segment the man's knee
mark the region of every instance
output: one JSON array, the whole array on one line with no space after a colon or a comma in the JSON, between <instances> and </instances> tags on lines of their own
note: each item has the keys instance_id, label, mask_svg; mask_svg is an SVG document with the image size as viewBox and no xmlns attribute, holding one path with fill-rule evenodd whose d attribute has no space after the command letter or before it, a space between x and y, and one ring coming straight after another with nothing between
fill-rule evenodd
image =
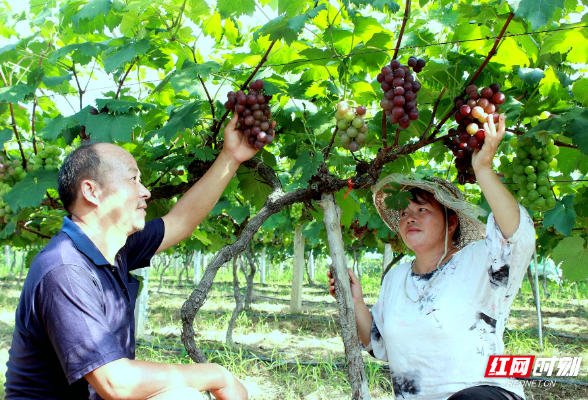
<instances>
[{"instance_id":1,"label":"man's knee","mask_svg":"<svg viewBox=\"0 0 588 400\"><path fill-rule=\"evenodd\" d=\"M175 388L177 389L172 389L158 395L150 398L149 400L205 400L198 390L191 388Z\"/></svg>"}]
</instances>

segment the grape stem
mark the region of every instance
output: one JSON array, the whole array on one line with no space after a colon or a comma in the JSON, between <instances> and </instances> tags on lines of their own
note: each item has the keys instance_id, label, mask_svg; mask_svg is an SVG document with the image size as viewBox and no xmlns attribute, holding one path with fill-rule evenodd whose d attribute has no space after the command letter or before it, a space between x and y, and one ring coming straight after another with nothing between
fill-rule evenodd
<instances>
[{"instance_id":1,"label":"grape stem","mask_svg":"<svg viewBox=\"0 0 588 400\"><path fill-rule=\"evenodd\" d=\"M431 129L434 123L438 107L446 91L447 87L448 86L445 86L439 95L437 99L434 104L433 108L430 122L427 128L423 133L421 137L421 138L425 138L428 133ZM442 125L443 124L437 125L437 126L429 138L429 139L433 139L434 137L438 132ZM447 117L442 121L442 123L446 122L449 117L445 116ZM451 114L452 113L447 114L450 116Z\"/></svg>"},{"instance_id":2,"label":"grape stem","mask_svg":"<svg viewBox=\"0 0 588 400\"><path fill-rule=\"evenodd\" d=\"M338 131L338 126L335 126L335 128L333 132L332 137L328 146L325 151L323 159L324 157L325 161L328 157L331 149L334 143L335 138Z\"/></svg>"},{"instance_id":3,"label":"grape stem","mask_svg":"<svg viewBox=\"0 0 588 400\"><path fill-rule=\"evenodd\" d=\"M382 120L382 137L383 149L387 149L387 117L385 113L383 111Z\"/></svg>"},{"instance_id":4,"label":"grape stem","mask_svg":"<svg viewBox=\"0 0 588 400\"><path fill-rule=\"evenodd\" d=\"M399 126L396 130L396 132L393 145L392 144L392 148L396 148L398 145L399 138L401 130Z\"/></svg>"},{"instance_id":5,"label":"grape stem","mask_svg":"<svg viewBox=\"0 0 588 400\"><path fill-rule=\"evenodd\" d=\"M511 13L508 18L503 27L499 35L495 39L494 44L492 48L488 54L486 58L477 71L472 77L468 83L465 87L473 84L479 76L492 57L496 54L496 50L502 38L506 32L507 28L514 17L514 13Z\"/></svg>"},{"instance_id":6,"label":"grape stem","mask_svg":"<svg viewBox=\"0 0 588 400\"><path fill-rule=\"evenodd\" d=\"M125 74L119 82L117 92L115 96L115 100L119 98L122 87L124 84L124 82L129 74L132 68L137 60L137 58L135 58L128 68ZM81 87L80 90L81 92Z\"/></svg>"},{"instance_id":7,"label":"grape stem","mask_svg":"<svg viewBox=\"0 0 588 400\"><path fill-rule=\"evenodd\" d=\"M12 102L9 102L9 104L12 120L12 124L11 124L17 140L22 159L22 164L24 169L26 170L27 162L23 149L19 134L17 128L14 111L13 104ZM10 86L7 81L4 75L1 71L1 68L0 71L0 75L5 85L6 86ZM7 154L7 159L11 159L9 158Z\"/></svg>"},{"instance_id":8,"label":"grape stem","mask_svg":"<svg viewBox=\"0 0 588 400\"><path fill-rule=\"evenodd\" d=\"M271 43L266 52L254 70L243 84L240 89L244 90L254 77L257 73L263 64L267 61L269 54L276 42L274 39ZM213 141L216 143L216 139L219 133L221 127L224 121L230 113L230 110L227 110L218 122L213 123L212 131L214 132L208 144Z\"/></svg>"},{"instance_id":9,"label":"grape stem","mask_svg":"<svg viewBox=\"0 0 588 400\"><path fill-rule=\"evenodd\" d=\"M410 16L411 4L411 0L406 0L406 4L405 9L403 21L399 35L397 40L397 44L394 52L393 59L397 58L400 47L401 42L405 29L407 23Z\"/></svg>"},{"instance_id":10,"label":"grape stem","mask_svg":"<svg viewBox=\"0 0 588 400\"><path fill-rule=\"evenodd\" d=\"M43 234L42 233L27 227L23 225L21 225L21 229L28 231L37 235L42 238L47 239L51 239L51 237Z\"/></svg>"},{"instance_id":11,"label":"grape stem","mask_svg":"<svg viewBox=\"0 0 588 400\"><path fill-rule=\"evenodd\" d=\"M76 83L78 87L79 96L80 106L80 112L83 108L83 95L85 92L85 91L81 89L81 87L77 74L75 67L75 63L76 62L72 63L71 71L72 71L76 81Z\"/></svg>"},{"instance_id":12,"label":"grape stem","mask_svg":"<svg viewBox=\"0 0 588 400\"><path fill-rule=\"evenodd\" d=\"M165 172L154 181L150 186L151 187L155 187L156 184L172 169L170 168L168 168Z\"/></svg>"},{"instance_id":13,"label":"grape stem","mask_svg":"<svg viewBox=\"0 0 588 400\"><path fill-rule=\"evenodd\" d=\"M576 145L570 144L555 140L554 143L556 145L560 147L566 147L575 149L579 149L578 148Z\"/></svg>"}]
</instances>

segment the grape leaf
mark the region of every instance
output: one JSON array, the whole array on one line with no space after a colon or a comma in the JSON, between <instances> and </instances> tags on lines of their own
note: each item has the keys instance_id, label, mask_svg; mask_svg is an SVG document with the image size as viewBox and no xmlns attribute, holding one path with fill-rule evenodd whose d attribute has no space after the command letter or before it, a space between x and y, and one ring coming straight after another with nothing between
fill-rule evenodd
<instances>
[{"instance_id":1,"label":"grape leaf","mask_svg":"<svg viewBox=\"0 0 588 400\"><path fill-rule=\"evenodd\" d=\"M105 113L101 113L97 115L90 115L87 120L86 125L86 134L91 136L91 139L101 142L114 142L116 141L131 142L131 135L134 127L139 126L144 127L145 125L141 118L134 114L120 114L120 115Z\"/></svg>"},{"instance_id":2,"label":"grape leaf","mask_svg":"<svg viewBox=\"0 0 588 400\"><path fill-rule=\"evenodd\" d=\"M138 42L125 45L118 48L119 50L115 52L110 54L107 58L103 60L104 70L108 73L110 73L117 69L121 67L124 63L129 62L136 56L144 54L149 48L149 39L143 39Z\"/></svg>"},{"instance_id":3,"label":"grape leaf","mask_svg":"<svg viewBox=\"0 0 588 400\"><path fill-rule=\"evenodd\" d=\"M586 156L579 157L578 150L570 148L564 147L560 147L560 153L555 157L558 161L558 167L562 174L566 176L570 175L573 172L579 167L580 163Z\"/></svg>"},{"instance_id":4,"label":"grape leaf","mask_svg":"<svg viewBox=\"0 0 588 400\"><path fill-rule=\"evenodd\" d=\"M303 14L295 16L289 19L287 23L288 28L297 33L299 33L304 28L305 24L316 17L320 11L325 10L326 6L322 4L318 6L313 8L307 12Z\"/></svg>"},{"instance_id":5,"label":"grape leaf","mask_svg":"<svg viewBox=\"0 0 588 400\"><path fill-rule=\"evenodd\" d=\"M268 36L268 40L272 41L284 39L289 46L298 38L298 33L290 28L288 25L289 20L287 20L285 14L270 21L260 28L253 33L253 40L258 41L260 37ZM298 25L300 24L300 20L298 20Z\"/></svg>"},{"instance_id":6,"label":"grape leaf","mask_svg":"<svg viewBox=\"0 0 588 400\"><path fill-rule=\"evenodd\" d=\"M328 113L324 108L319 110L319 111L308 118L305 125L309 128L313 129L316 133L320 133L334 125L334 117L333 113Z\"/></svg>"},{"instance_id":7,"label":"grape leaf","mask_svg":"<svg viewBox=\"0 0 588 400\"><path fill-rule=\"evenodd\" d=\"M0 131L0 149L3 148L5 143L12 139L13 131L12 129L6 128L1 130Z\"/></svg>"},{"instance_id":8,"label":"grape leaf","mask_svg":"<svg viewBox=\"0 0 588 400\"><path fill-rule=\"evenodd\" d=\"M239 176L239 187L243 192L243 196L247 199L249 199L250 204L254 206L258 211L262 208L268 197L272 192L272 188L263 182L252 172L245 172Z\"/></svg>"},{"instance_id":9,"label":"grape leaf","mask_svg":"<svg viewBox=\"0 0 588 400\"><path fill-rule=\"evenodd\" d=\"M195 148L192 150L192 154L194 154L195 158L196 158L202 161L210 161L215 160L217 152L217 151L208 147L203 147L201 148Z\"/></svg>"},{"instance_id":10,"label":"grape leaf","mask_svg":"<svg viewBox=\"0 0 588 400\"><path fill-rule=\"evenodd\" d=\"M358 5L370 5L375 9L380 11L385 12L389 10L391 13L395 13L400 10L400 5L394 1L390 0L350 0L351 3Z\"/></svg>"},{"instance_id":11,"label":"grape leaf","mask_svg":"<svg viewBox=\"0 0 588 400\"><path fill-rule=\"evenodd\" d=\"M218 72L220 68L219 64L213 61L209 61L202 64L197 64L185 59L181 69L173 72L164 79L156 89L156 91L163 87L168 81L172 87L177 92L185 90L189 93L192 93L200 84L198 77L199 76L203 79L207 79L210 74L213 73Z\"/></svg>"},{"instance_id":12,"label":"grape leaf","mask_svg":"<svg viewBox=\"0 0 588 400\"><path fill-rule=\"evenodd\" d=\"M588 258L587 249L584 248L585 241L582 237L578 236L568 237L560 241L553 251L551 258L552 258L556 265L562 263L560 267L565 278L572 282L578 282L584 280L588 277Z\"/></svg>"},{"instance_id":13,"label":"grape leaf","mask_svg":"<svg viewBox=\"0 0 588 400\"><path fill-rule=\"evenodd\" d=\"M322 229L324 229L324 224L317 221L313 221L308 223L304 224L302 231L305 237L308 241L311 246L317 245L320 241L319 235Z\"/></svg>"},{"instance_id":14,"label":"grape leaf","mask_svg":"<svg viewBox=\"0 0 588 400\"><path fill-rule=\"evenodd\" d=\"M109 0L92 0L80 9L71 19L77 29L79 25L80 20L87 19L92 20L101 14L105 16L109 13L112 2Z\"/></svg>"},{"instance_id":15,"label":"grape leaf","mask_svg":"<svg viewBox=\"0 0 588 400\"><path fill-rule=\"evenodd\" d=\"M575 224L576 214L573 207L574 197L572 194L564 197L561 201L558 201L552 210L545 212L544 216L543 225L546 228L553 226L559 232L566 236L570 235Z\"/></svg>"},{"instance_id":16,"label":"grape leaf","mask_svg":"<svg viewBox=\"0 0 588 400\"><path fill-rule=\"evenodd\" d=\"M584 78L577 81L573 84L572 92L577 101L581 103L584 107L588 107L588 79Z\"/></svg>"},{"instance_id":17,"label":"grape leaf","mask_svg":"<svg viewBox=\"0 0 588 400\"><path fill-rule=\"evenodd\" d=\"M292 178L300 175L299 182L300 180L300 187L308 187L308 180L314 175L315 175L321 163L324 161L322 152L318 151L312 157L310 151L305 149L301 152L294 165L291 171Z\"/></svg>"},{"instance_id":18,"label":"grape leaf","mask_svg":"<svg viewBox=\"0 0 588 400\"><path fill-rule=\"evenodd\" d=\"M188 103L176 108L171 112L170 117L166 125L160 129L152 131L146 135L145 140L146 142L156 135L163 138L167 141L169 141L180 131L182 131L188 128L192 128L200 115L202 107L202 102L198 101Z\"/></svg>"},{"instance_id":19,"label":"grape leaf","mask_svg":"<svg viewBox=\"0 0 588 400\"><path fill-rule=\"evenodd\" d=\"M43 138L49 140L55 140L61 135L63 131L67 129L72 128L78 125L85 125L88 117L90 115L91 106L88 106L79 112L73 115L68 117L64 117L61 115L59 115L46 125L38 134Z\"/></svg>"},{"instance_id":20,"label":"grape leaf","mask_svg":"<svg viewBox=\"0 0 588 400\"><path fill-rule=\"evenodd\" d=\"M15 185L10 192L6 193L3 197L4 201L15 211L21 208L28 207L38 207L45 196L48 189L57 189L57 179L58 171L39 170L28 173L26 177Z\"/></svg>"},{"instance_id":21,"label":"grape leaf","mask_svg":"<svg viewBox=\"0 0 588 400\"><path fill-rule=\"evenodd\" d=\"M157 199L149 202L146 211L147 215L146 216L146 221L150 221L150 220L162 217L168 214L171 209L171 205L169 199Z\"/></svg>"},{"instance_id":22,"label":"grape leaf","mask_svg":"<svg viewBox=\"0 0 588 400\"><path fill-rule=\"evenodd\" d=\"M37 247L35 247L27 251L25 261L25 268L29 269L32 263L32 262L41 249L42 248Z\"/></svg>"},{"instance_id":23,"label":"grape leaf","mask_svg":"<svg viewBox=\"0 0 588 400\"><path fill-rule=\"evenodd\" d=\"M394 183L390 183L391 189L383 189L384 193L389 194L384 200L386 207L393 210L404 209L410 204L410 200L412 196L409 192L400 190L400 184Z\"/></svg>"},{"instance_id":24,"label":"grape leaf","mask_svg":"<svg viewBox=\"0 0 588 400\"><path fill-rule=\"evenodd\" d=\"M223 19L233 16L238 17L242 15L252 15L255 10L255 0L218 0L217 5L217 9Z\"/></svg>"},{"instance_id":25,"label":"grape leaf","mask_svg":"<svg viewBox=\"0 0 588 400\"><path fill-rule=\"evenodd\" d=\"M586 29L570 29L555 32L546 38L541 48L541 54L556 53L566 54L567 52L566 61L573 63L586 63L586 55L588 52L588 41Z\"/></svg>"},{"instance_id":26,"label":"grape leaf","mask_svg":"<svg viewBox=\"0 0 588 400\"><path fill-rule=\"evenodd\" d=\"M58 59L62 56L70 53L75 51L86 57L96 57L98 49L94 43L85 42L87 43L81 43L71 44L60 48L55 51L49 59L52 64L55 64Z\"/></svg>"},{"instance_id":27,"label":"grape leaf","mask_svg":"<svg viewBox=\"0 0 588 400\"><path fill-rule=\"evenodd\" d=\"M250 207L247 205L243 206L232 206L228 211L227 209L227 214L231 217L240 225L245 219L247 217L250 215Z\"/></svg>"},{"instance_id":28,"label":"grape leaf","mask_svg":"<svg viewBox=\"0 0 588 400\"><path fill-rule=\"evenodd\" d=\"M350 227L351 223L356 212L359 213L361 210L360 205L350 194L345 198L345 194L348 189L344 188L335 193L335 197L337 205L341 208L342 212L341 218L341 222L344 227Z\"/></svg>"},{"instance_id":29,"label":"grape leaf","mask_svg":"<svg viewBox=\"0 0 588 400\"><path fill-rule=\"evenodd\" d=\"M110 112L119 113L127 113L132 110L136 111L143 110L148 110L156 108L156 105L150 103L136 102L127 101L115 99L96 99L97 108L100 110L106 106Z\"/></svg>"},{"instance_id":30,"label":"grape leaf","mask_svg":"<svg viewBox=\"0 0 588 400\"><path fill-rule=\"evenodd\" d=\"M543 70L536 68L520 68L516 71L518 75L524 83L528 85L533 86L542 80L545 76Z\"/></svg>"},{"instance_id":31,"label":"grape leaf","mask_svg":"<svg viewBox=\"0 0 588 400\"><path fill-rule=\"evenodd\" d=\"M588 154L588 110L586 110L579 115L574 118L566 125L565 130L565 135L571 138L573 143L578 146L578 148L583 154Z\"/></svg>"},{"instance_id":32,"label":"grape leaf","mask_svg":"<svg viewBox=\"0 0 588 400\"><path fill-rule=\"evenodd\" d=\"M546 25L553 16L557 8L564 8L564 0L507 0L508 3L512 8L515 15L520 18L531 23L532 30L536 30Z\"/></svg>"},{"instance_id":33,"label":"grape leaf","mask_svg":"<svg viewBox=\"0 0 588 400\"><path fill-rule=\"evenodd\" d=\"M16 103L25 99L25 97L35 91L35 87L27 85L14 85L12 86L6 86L0 88L0 102L9 102Z\"/></svg>"},{"instance_id":34,"label":"grape leaf","mask_svg":"<svg viewBox=\"0 0 588 400\"><path fill-rule=\"evenodd\" d=\"M73 75L72 73L61 76L51 77L43 76L42 81L44 85L48 87L52 86L56 86L61 84L65 81L70 81Z\"/></svg>"}]
</instances>

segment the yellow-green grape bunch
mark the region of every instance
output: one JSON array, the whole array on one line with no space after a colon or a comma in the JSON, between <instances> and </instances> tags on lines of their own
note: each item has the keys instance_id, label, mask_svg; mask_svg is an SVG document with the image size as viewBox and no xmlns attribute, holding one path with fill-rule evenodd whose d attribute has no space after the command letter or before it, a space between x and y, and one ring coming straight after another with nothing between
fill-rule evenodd
<instances>
[{"instance_id":1,"label":"yellow-green grape bunch","mask_svg":"<svg viewBox=\"0 0 588 400\"><path fill-rule=\"evenodd\" d=\"M531 127L535 127L540 121L552 117L552 114L551 115L548 111L544 111L539 115L533 116L531 119L530 124L531 122ZM556 116L554 115L553 115L554 118Z\"/></svg>"},{"instance_id":2,"label":"yellow-green grape bunch","mask_svg":"<svg viewBox=\"0 0 588 400\"><path fill-rule=\"evenodd\" d=\"M366 107L362 106L355 107L350 107L348 103L344 101L340 101L337 106L337 112L334 114L337 121L338 133L343 148L355 152L359 150L360 145L364 144L367 138L368 127L364 120L365 115L367 111Z\"/></svg>"},{"instance_id":3,"label":"yellow-green grape bunch","mask_svg":"<svg viewBox=\"0 0 588 400\"><path fill-rule=\"evenodd\" d=\"M1 181L12 186L17 182L25 178L27 173L22 166L20 159L15 159L13 160L0 156L0 181Z\"/></svg>"},{"instance_id":4,"label":"yellow-green grape bunch","mask_svg":"<svg viewBox=\"0 0 588 400\"><path fill-rule=\"evenodd\" d=\"M183 183L183 181L180 177L184 175L185 173L185 171L184 170L180 170L176 168L172 168L170 171L170 175L174 176L172 177L171 180L172 185L178 185L182 183Z\"/></svg>"},{"instance_id":5,"label":"yellow-green grape bunch","mask_svg":"<svg viewBox=\"0 0 588 400\"><path fill-rule=\"evenodd\" d=\"M54 146L47 144L37 143L36 146L37 153L30 158L27 167L28 171L35 171L43 169L51 171L52 170L56 170L59 168L60 158L62 150L56 146Z\"/></svg>"},{"instance_id":6,"label":"yellow-green grape bunch","mask_svg":"<svg viewBox=\"0 0 588 400\"><path fill-rule=\"evenodd\" d=\"M548 177L548 169L557 167L557 161L554 157L559 153L559 147L555 145L553 139L549 138L546 146L539 144L532 144L529 137L521 139L514 137L510 140L510 146L516 149L516 155L512 162L504 155L501 159L500 172L504 174L506 186L523 206L527 207L534 212L539 211L544 212L555 208L556 201Z\"/></svg>"},{"instance_id":7,"label":"yellow-green grape bunch","mask_svg":"<svg viewBox=\"0 0 588 400\"><path fill-rule=\"evenodd\" d=\"M274 233L275 232L268 230L266 230L262 232L262 237L261 241L264 243L271 243L273 239Z\"/></svg>"},{"instance_id":8,"label":"yellow-green grape bunch","mask_svg":"<svg viewBox=\"0 0 588 400\"><path fill-rule=\"evenodd\" d=\"M10 219L14 217L14 213L12 209L3 199L4 195L12 190L12 185L8 183L4 182L4 183L0 182L0 223L4 222L5 223L9 223Z\"/></svg>"},{"instance_id":9,"label":"yellow-green grape bunch","mask_svg":"<svg viewBox=\"0 0 588 400\"><path fill-rule=\"evenodd\" d=\"M293 220L293 224L295 228L302 223L301 218L302 220L302 214L304 206L303 203L294 203L290 208L290 216Z\"/></svg>"}]
</instances>

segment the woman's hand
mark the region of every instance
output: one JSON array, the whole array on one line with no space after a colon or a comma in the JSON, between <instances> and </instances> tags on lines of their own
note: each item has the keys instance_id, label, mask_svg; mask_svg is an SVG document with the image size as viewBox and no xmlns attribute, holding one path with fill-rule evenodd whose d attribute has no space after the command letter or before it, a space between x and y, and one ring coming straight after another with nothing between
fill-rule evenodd
<instances>
[{"instance_id":1,"label":"woman's hand","mask_svg":"<svg viewBox=\"0 0 588 400\"><path fill-rule=\"evenodd\" d=\"M351 269L348 268L349 279L350 283L353 302L355 306L363 302L363 294L360 282ZM327 275L329 279L329 291L332 296L336 299L335 288L335 281L330 271L327 271Z\"/></svg>"},{"instance_id":2,"label":"woman's hand","mask_svg":"<svg viewBox=\"0 0 588 400\"><path fill-rule=\"evenodd\" d=\"M485 140L481 150L475 150L472 156L472 166L475 172L477 173L484 170L493 170L493 160L497 152L498 147L505 133L505 118L504 114L500 114L499 118L498 129L496 127L493 118L488 117L488 122L484 123Z\"/></svg>"}]
</instances>

